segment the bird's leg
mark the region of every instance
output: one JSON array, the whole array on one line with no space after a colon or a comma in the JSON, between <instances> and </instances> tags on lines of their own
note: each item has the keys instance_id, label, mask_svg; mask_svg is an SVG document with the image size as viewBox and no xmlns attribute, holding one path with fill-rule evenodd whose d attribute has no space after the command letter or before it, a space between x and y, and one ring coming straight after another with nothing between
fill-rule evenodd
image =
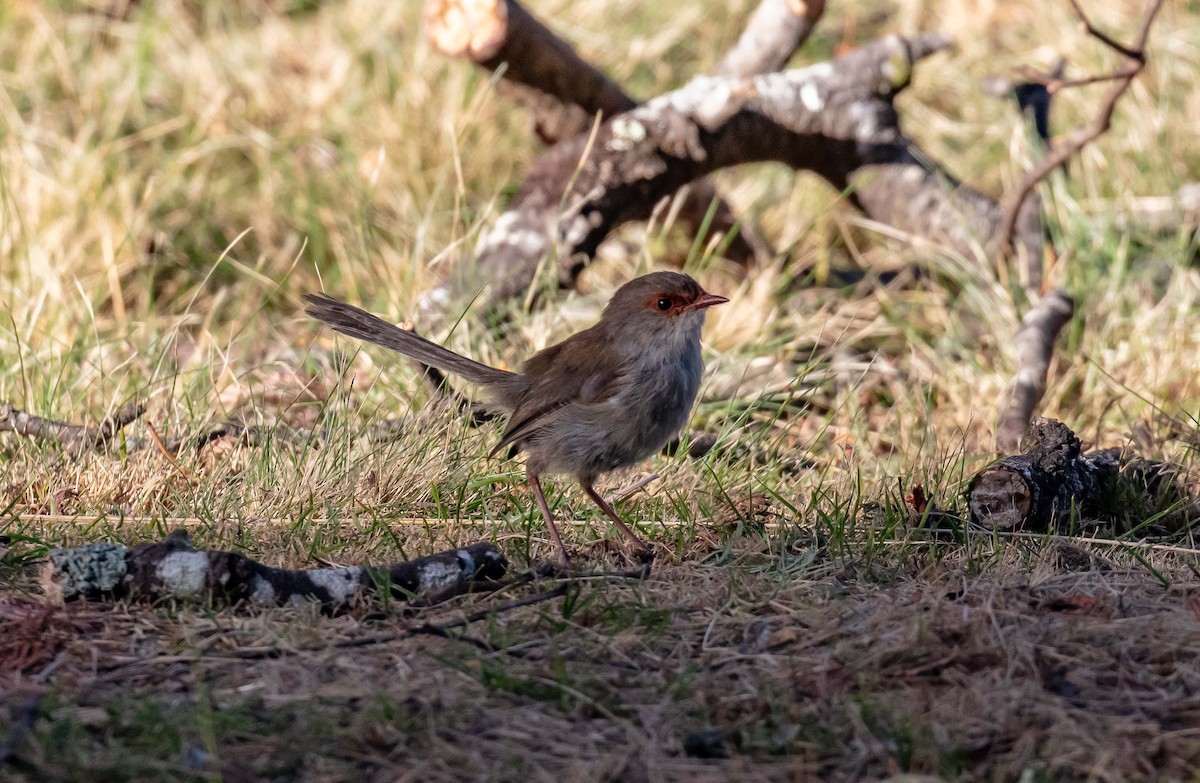
<instances>
[{"instance_id":1,"label":"bird's leg","mask_svg":"<svg viewBox=\"0 0 1200 783\"><path fill-rule=\"evenodd\" d=\"M537 504L540 509L552 538L558 550L560 563L563 568L569 568L570 559L544 495L538 475L534 473L528 473L527 477L530 485L533 490Z\"/></svg>"},{"instance_id":2,"label":"bird's leg","mask_svg":"<svg viewBox=\"0 0 1200 783\"><path fill-rule=\"evenodd\" d=\"M580 482L585 492L618 527L626 540L639 553L650 552L648 544L634 532L617 514L611 506L593 487L590 483Z\"/></svg>"}]
</instances>

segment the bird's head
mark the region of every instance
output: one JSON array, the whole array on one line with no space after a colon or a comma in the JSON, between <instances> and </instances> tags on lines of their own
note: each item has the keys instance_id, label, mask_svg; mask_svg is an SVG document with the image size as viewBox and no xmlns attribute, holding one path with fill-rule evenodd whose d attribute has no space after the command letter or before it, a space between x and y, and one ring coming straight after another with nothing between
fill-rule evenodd
<instances>
[{"instance_id":1,"label":"bird's head","mask_svg":"<svg viewBox=\"0 0 1200 783\"><path fill-rule=\"evenodd\" d=\"M707 293L689 276L675 272L661 271L638 277L622 286L612 297L605 310L601 320L610 328L634 337L645 335L649 338L662 339L698 337L707 308L729 301L724 297Z\"/></svg>"}]
</instances>

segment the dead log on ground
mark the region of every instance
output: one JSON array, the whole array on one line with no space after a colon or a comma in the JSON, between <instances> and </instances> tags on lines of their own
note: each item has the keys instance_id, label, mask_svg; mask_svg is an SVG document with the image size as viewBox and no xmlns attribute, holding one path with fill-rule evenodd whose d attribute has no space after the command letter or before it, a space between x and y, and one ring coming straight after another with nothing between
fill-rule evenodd
<instances>
[{"instance_id":1,"label":"dead log on ground","mask_svg":"<svg viewBox=\"0 0 1200 783\"><path fill-rule=\"evenodd\" d=\"M972 521L988 529L1067 533L1079 533L1106 526L1112 532L1164 533L1177 531L1198 518L1195 500L1184 485L1182 471L1171 464L1141 458L1116 448L1083 453L1078 437L1061 422L1040 417L1035 419L1023 444L1023 454L1005 457L975 475L966 494Z\"/></svg>"},{"instance_id":2,"label":"dead log on ground","mask_svg":"<svg viewBox=\"0 0 1200 783\"><path fill-rule=\"evenodd\" d=\"M488 304L493 307L526 294L544 257L556 252L558 283L570 287L603 240L619 224L648 217L660 199L697 178L723 168L752 162L775 161L819 174L837 190L850 192L852 201L872 218L970 257L994 235L1002 214L997 202L959 182L935 164L902 133L892 99L908 85L916 62L951 45L940 35L919 35L908 38L892 36L867 45L831 62L748 80L704 77L601 124L594 139L576 138L553 147L536 161L509 209L481 241L476 260L445 287L429 292L431 305L479 290L482 280L490 283ZM1036 202L1026 200L1019 237L1041 252L1042 232Z\"/></svg>"},{"instance_id":3,"label":"dead log on ground","mask_svg":"<svg viewBox=\"0 0 1200 783\"><path fill-rule=\"evenodd\" d=\"M476 3L457 0L428 0L425 10L425 34L432 47L448 57L467 57L483 69L501 72L500 89L528 108L533 117L535 134L548 145L589 133L597 115L610 118L636 108L638 102L602 72L584 60L567 44L514 0L485 0ZM762 0L739 40L718 66L717 74L733 78L745 78L781 68L807 38L824 11L824 0ZM701 177L682 194L677 217L695 234L707 229L729 237L723 255L737 263L748 264L770 257L772 249L751 227L739 221L731 206L720 197L711 181Z\"/></svg>"},{"instance_id":4,"label":"dead log on ground","mask_svg":"<svg viewBox=\"0 0 1200 783\"><path fill-rule=\"evenodd\" d=\"M186 532L178 529L160 542L128 548L118 543L96 542L77 547L52 550L41 579L46 591L62 600L133 597L142 600L176 599L231 604L246 602L257 605L297 605L312 601L331 607L347 604L368 595L382 593L401 600L435 591L465 590L474 584L499 579L506 573L507 560L492 544L484 542L383 567L351 567L297 570L272 568L233 552L194 549Z\"/></svg>"}]
</instances>

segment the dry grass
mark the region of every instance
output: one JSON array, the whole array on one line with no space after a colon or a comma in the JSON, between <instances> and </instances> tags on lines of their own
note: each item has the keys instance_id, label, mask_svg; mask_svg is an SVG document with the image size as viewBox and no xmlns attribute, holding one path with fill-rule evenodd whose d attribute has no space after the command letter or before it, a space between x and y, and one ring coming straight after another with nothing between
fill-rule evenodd
<instances>
[{"instance_id":1,"label":"dry grass","mask_svg":"<svg viewBox=\"0 0 1200 783\"><path fill-rule=\"evenodd\" d=\"M326 429L320 449L273 439L253 449L224 438L180 459L195 484L152 449L69 460L52 448L8 438L0 442L0 532L12 540L0 566L0 749L11 725L30 729L0 773L18 779L851 779L911 771L962 779L1190 779L1200 759L1196 572L1190 532L1162 543L1079 543L970 534L938 539L915 526L901 499L918 482L943 506L954 507L969 475L992 458L992 430L1014 365L1009 342L1023 306L976 258L919 257L931 274L881 285L874 275L910 262L915 253L851 213L825 185L767 165L721 174L731 198L790 257L741 284L716 260L695 253L688 269L732 299L705 331L710 375L693 426L719 433L730 448L700 461L660 459L644 468L663 475L620 508L669 551L650 582L578 582L563 597L474 624L466 633L501 650L404 633L415 621L390 607L364 607L343 615L131 606L40 610L28 567L46 547L106 536L131 542L159 536L183 519L203 546L237 548L273 564L385 561L483 536L496 539L518 566L551 551L516 464L483 458L497 434L430 402L408 363L322 334L299 315L298 295L319 287L395 317L414 312L421 289L468 253L536 152L519 114L475 70L437 57L420 43L418 3L172 2L134 5L123 19L60 2L0 5L0 399L42 415L91 422L138 396L159 432L186 433L225 419ZM1134 445L1146 456L1192 464L1200 409L1200 281L1195 230L1120 229L1136 201L1200 179L1194 128L1200 125L1200 10L1169 1L1151 42L1149 67L1119 108L1114 129L1046 189L1049 222L1064 256L1049 276L1079 299L1043 408L1096 446ZM1108 55L1072 26L1067 3L900 2L833 7L800 59L823 59L841 39L936 27L958 37L960 49L921 66L900 105L906 129L950 169L994 195L1018 177L1031 151L1011 105L982 95L983 78L1065 55L1074 74L1105 69ZM682 5L556 0L535 9L639 96L658 92L715 63L751 3ZM592 321L616 284L690 247L658 226L622 231L575 292L495 333L467 315L421 329L472 356L505 365ZM585 499L563 484L550 497L581 550L608 533ZM790 269L860 264L868 279L850 291L805 286ZM1058 130L1083 122L1100 87L1062 94L1054 118ZM683 751L688 734L717 730L726 760L693 759ZM1088 9L1113 31L1132 27L1137 7L1103 2ZM477 596L417 618L437 622L504 600ZM398 439L378 444L362 435L381 419L404 420Z\"/></svg>"}]
</instances>

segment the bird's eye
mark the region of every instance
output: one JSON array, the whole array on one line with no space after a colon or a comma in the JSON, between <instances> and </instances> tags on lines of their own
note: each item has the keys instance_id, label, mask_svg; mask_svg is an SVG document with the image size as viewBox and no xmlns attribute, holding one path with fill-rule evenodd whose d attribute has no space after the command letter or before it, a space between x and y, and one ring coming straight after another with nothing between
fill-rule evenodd
<instances>
[{"instance_id":1,"label":"bird's eye","mask_svg":"<svg viewBox=\"0 0 1200 783\"><path fill-rule=\"evenodd\" d=\"M672 307L672 302L668 297L658 298L656 305L659 310L664 312L668 310Z\"/></svg>"}]
</instances>

